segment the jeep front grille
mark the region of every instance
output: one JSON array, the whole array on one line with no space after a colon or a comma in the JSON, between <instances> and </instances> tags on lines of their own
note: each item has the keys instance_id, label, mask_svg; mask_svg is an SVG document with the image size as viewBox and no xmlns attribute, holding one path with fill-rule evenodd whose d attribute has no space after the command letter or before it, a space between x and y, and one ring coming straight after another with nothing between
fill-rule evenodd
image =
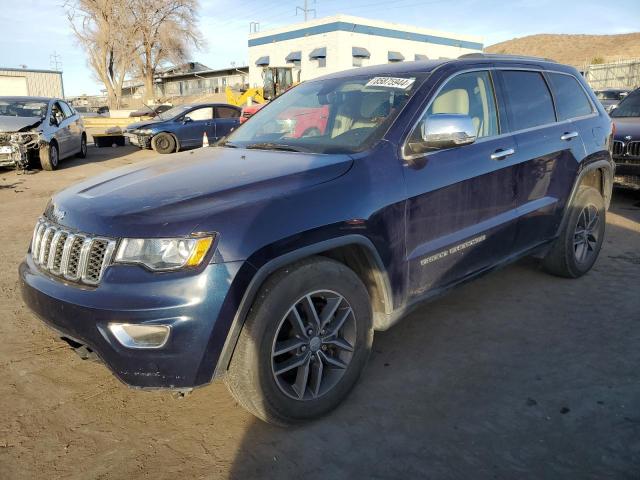
<instances>
[{"instance_id":1,"label":"jeep front grille","mask_svg":"<svg viewBox=\"0 0 640 480\"><path fill-rule=\"evenodd\" d=\"M634 141L626 143L619 141L613 141L613 149L612 153L616 160L625 159L636 160L640 160L640 141ZM629 163L636 163L636 161L630 161Z\"/></svg>"},{"instance_id":2,"label":"jeep front grille","mask_svg":"<svg viewBox=\"0 0 640 480\"><path fill-rule=\"evenodd\" d=\"M627 145L627 150L626 152L627 156L634 157L640 157L640 141L632 141L634 142L629 142Z\"/></svg>"},{"instance_id":3,"label":"jeep front grille","mask_svg":"<svg viewBox=\"0 0 640 480\"><path fill-rule=\"evenodd\" d=\"M116 245L116 240L107 238L97 237L70 231L48 221L41 219L35 227L31 246L31 255L38 267L54 275L70 281L84 283L90 285L98 285L105 269L109 264Z\"/></svg>"}]
</instances>

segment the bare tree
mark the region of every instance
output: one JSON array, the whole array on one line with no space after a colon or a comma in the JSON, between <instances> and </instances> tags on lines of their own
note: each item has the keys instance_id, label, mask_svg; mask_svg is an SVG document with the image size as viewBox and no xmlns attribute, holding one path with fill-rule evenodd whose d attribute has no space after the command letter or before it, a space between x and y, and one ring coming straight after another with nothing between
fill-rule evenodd
<instances>
[{"instance_id":1,"label":"bare tree","mask_svg":"<svg viewBox=\"0 0 640 480\"><path fill-rule=\"evenodd\" d=\"M131 58L136 46L133 40L130 10L127 0L66 0L64 5L72 28L76 36L88 55L88 62L96 76L105 86L111 108L119 108L122 94L122 89L125 78L132 69L132 63Z\"/></svg>"},{"instance_id":2,"label":"bare tree","mask_svg":"<svg viewBox=\"0 0 640 480\"><path fill-rule=\"evenodd\" d=\"M135 58L140 76L144 79L145 101L153 99L153 91L154 77L159 67L164 63L170 62L177 64L188 59L192 47L199 48L202 44L202 37L197 27L197 12L199 5L199 0L132 0L128 2L135 27L135 40L137 47Z\"/></svg>"}]
</instances>

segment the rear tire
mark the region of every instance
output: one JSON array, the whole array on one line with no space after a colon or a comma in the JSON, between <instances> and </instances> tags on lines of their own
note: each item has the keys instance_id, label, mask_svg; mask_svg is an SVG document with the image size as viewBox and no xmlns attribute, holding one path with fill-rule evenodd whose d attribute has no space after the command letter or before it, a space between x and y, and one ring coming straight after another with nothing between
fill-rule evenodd
<instances>
[{"instance_id":1,"label":"rear tire","mask_svg":"<svg viewBox=\"0 0 640 480\"><path fill-rule=\"evenodd\" d=\"M83 132L81 139L81 146L80 151L75 155L79 158L86 158L87 154L87 139L85 134Z\"/></svg>"},{"instance_id":2,"label":"rear tire","mask_svg":"<svg viewBox=\"0 0 640 480\"><path fill-rule=\"evenodd\" d=\"M39 153L41 166L44 170L51 171L58 169L59 159L59 153L57 143L51 142L48 146L44 146L40 147Z\"/></svg>"},{"instance_id":3,"label":"rear tire","mask_svg":"<svg viewBox=\"0 0 640 480\"><path fill-rule=\"evenodd\" d=\"M573 203L569 207L568 219L559 236L553 243L549 252L543 260L543 266L549 273L566 278L578 278L589 271L597 259L603 242L605 233L606 215L603 198L599 191L592 187L580 186Z\"/></svg>"},{"instance_id":4,"label":"rear tire","mask_svg":"<svg viewBox=\"0 0 640 480\"><path fill-rule=\"evenodd\" d=\"M266 422L281 425L288 425L319 417L333 409L347 396L361 374L371 349L373 335L371 305L367 290L357 275L343 264L323 257L312 257L284 268L275 273L264 283L250 311L234 352L225 381L232 395L245 409Z\"/></svg>"},{"instance_id":5,"label":"rear tire","mask_svg":"<svg viewBox=\"0 0 640 480\"><path fill-rule=\"evenodd\" d=\"M174 137L170 134L166 133L159 133L153 137L151 141L151 145L154 151L161 154L166 154L173 153L176 149L176 141Z\"/></svg>"}]
</instances>

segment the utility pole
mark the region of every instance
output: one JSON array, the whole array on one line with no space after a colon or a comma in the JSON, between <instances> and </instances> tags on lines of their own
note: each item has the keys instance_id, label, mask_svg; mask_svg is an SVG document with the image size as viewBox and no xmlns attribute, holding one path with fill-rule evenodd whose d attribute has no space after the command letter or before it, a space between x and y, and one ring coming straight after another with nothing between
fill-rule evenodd
<instances>
[{"instance_id":1,"label":"utility pole","mask_svg":"<svg viewBox=\"0 0 640 480\"><path fill-rule=\"evenodd\" d=\"M50 56L50 65L52 69L56 71L60 71L62 66L61 56L55 51Z\"/></svg>"},{"instance_id":2,"label":"utility pole","mask_svg":"<svg viewBox=\"0 0 640 480\"><path fill-rule=\"evenodd\" d=\"M313 11L314 17L315 19L316 15L316 10L313 8L309 8L308 5L308 0L304 0L304 7L297 6L296 9L296 17L298 13L298 11L302 11L304 15L304 21L306 22L308 19L308 14Z\"/></svg>"}]
</instances>

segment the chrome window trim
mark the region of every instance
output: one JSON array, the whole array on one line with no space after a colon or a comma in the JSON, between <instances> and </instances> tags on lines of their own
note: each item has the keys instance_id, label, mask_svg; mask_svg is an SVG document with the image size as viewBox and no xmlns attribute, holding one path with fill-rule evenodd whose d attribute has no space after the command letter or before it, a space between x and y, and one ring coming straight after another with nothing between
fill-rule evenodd
<instances>
[{"instance_id":1,"label":"chrome window trim","mask_svg":"<svg viewBox=\"0 0 640 480\"><path fill-rule=\"evenodd\" d=\"M586 119L597 117L601 114L594 105L590 96L580 81L573 74L544 68L538 68L510 67L502 66L498 67L488 66L484 68L481 67L461 70L452 74L442 82L405 136L400 148L400 155L402 160L409 161L426 157L432 154L451 149L443 149L417 154L407 155L405 152L409 138L433 102L447 83L452 79L459 75L479 71L528 71L542 74L552 97L552 101L554 104L554 110L557 119L557 111L553 97L553 93L544 76L544 72L556 73L566 75L573 77L584 91L592 108L591 114L548 123L523 129L503 133L493 136L482 137L472 144L473 145L487 141L502 138L510 135L514 136L520 134L549 127ZM496 104L498 113L501 105Z\"/></svg>"}]
</instances>

